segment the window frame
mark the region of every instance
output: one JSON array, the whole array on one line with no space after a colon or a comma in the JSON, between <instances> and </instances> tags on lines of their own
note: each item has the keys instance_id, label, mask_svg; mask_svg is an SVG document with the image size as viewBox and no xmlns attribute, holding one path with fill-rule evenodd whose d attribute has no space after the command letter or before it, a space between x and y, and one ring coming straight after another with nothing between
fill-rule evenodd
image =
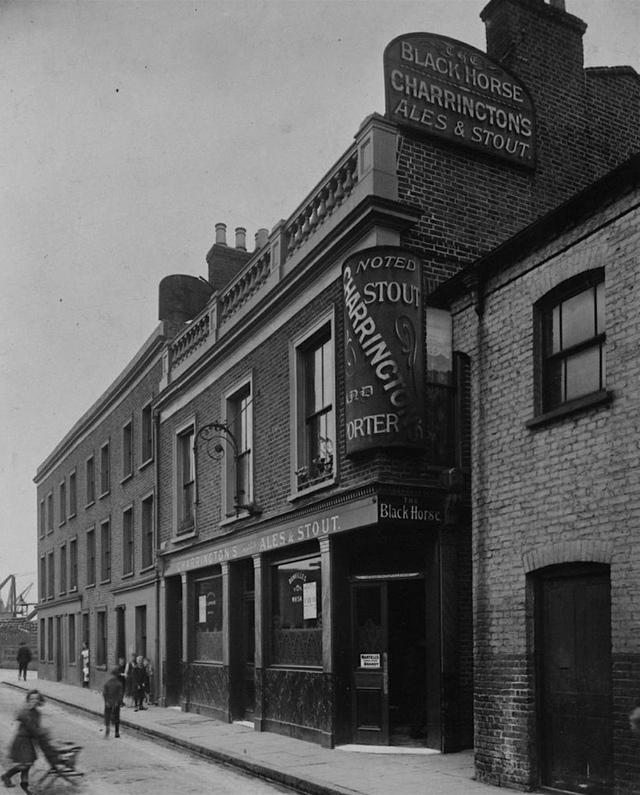
<instances>
[{"instance_id":1,"label":"window frame","mask_svg":"<svg viewBox=\"0 0 640 795\"><path fill-rule=\"evenodd\" d=\"M47 599L50 600L54 599L55 595L55 550L48 550L46 557L47 563Z\"/></svg>"},{"instance_id":2,"label":"window frame","mask_svg":"<svg viewBox=\"0 0 640 795\"><path fill-rule=\"evenodd\" d=\"M122 475L121 482L125 482L133 477L134 473L134 437L133 416L122 425Z\"/></svg>"},{"instance_id":3,"label":"window frame","mask_svg":"<svg viewBox=\"0 0 640 795\"><path fill-rule=\"evenodd\" d=\"M53 490L50 490L47 495L47 534L53 533L54 529L54 499Z\"/></svg>"},{"instance_id":4,"label":"window frame","mask_svg":"<svg viewBox=\"0 0 640 795\"><path fill-rule=\"evenodd\" d=\"M94 587L96 584L96 544L95 525L86 530L86 583L87 587Z\"/></svg>"},{"instance_id":5,"label":"window frame","mask_svg":"<svg viewBox=\"0 0 640 795\"><path fill-rule=\"evenodd\" d=\"M95 455L91 454L85 461L85 491L86 507L92 506L95 502L96 496L95 469Z\"/></svg>"},{"instance_id":6,"label":"window frame","mask_svg":"<svg viewBox=\"0 0 640 795\"><path fill-rule=\"evenodd\" d=\"M154 455L154 449L153 438L154 432L152 403L150 402L141 408L140 439L140 453L141 459L139 468L141 469L153 461Z\"/></svg>"},{"instance_id":7,"label":"window frame","mask_svg":"<svg viewBox=\"0 0 640 795\"><path fill-rule=\"evenodd\" d=\"M100 450L100 498L103 498L109 494L111 490L111 462L110 441L108 440L101 445Z\"/></svg>"},{"instance_id":8,"label":"window frame","mask_svg":"<svg viewBox=\"0 0 640 795\"><path fill-rule=\"evenodd\" d=\"M101 668L107 666L108 640L108 616L106 608L98 608L96 611L96 666Z\"/></svg>"},{"instance_id":9,"label":"window frame","mask_svg":"<svg viewBox=\"0 0 640 795\"><path fill-rule=\"evenodd\" d=\"M337 413L335 312L333 308L320 317L302 333L291 341L292 403L292 447L291 498L309 494L332 485L336 482L338 477L336 411ZM331 401L328 407L310 413L308 396L309 384L308 376L310 353L318 349L324 336L330 345L332 370ZM314 459L309 444L310 433L308 429L311 417L329 414L327 438L331 446L331 451Z\"/></svg>"},{"instance_id":10,"label":"window frame","mask_svg":"<svg viewBox=\"0 0 640 795\"><path fill-rule=\"evenodd\" d=\"M78 589L78 540L77 536L68 539L69 545L68 575L69 579L69 592L74 594Z\"/></svg>"},{"instance_id":11,"label":"window frame","mask_svg":"<svg viewBox=\"0 0 640 795\"><path fill-rule=\"evenodd\" d=\"M46 502L44 497L40 500L39 507L39 537L44 538L46 534Z\"/></svg>"},{"instance_id":12,"label":"window frame","mask_svg":"<svg viewBox=\"0 0 640 795\"><path fill-rule=\"evenodd\" d=\"M151 492L142 497L140 510L141 554L141 560L140 565L142 571L153 567L155 563L155 493ZM147 518L149 518L149 525L147 525Z\"/></svg>"},{"instance_id":13,"label":"window frame","mask_svg":"<svg viewBox=\"0 0 640 795\"><path fill-rule=\"evenodd\" d=\"M122 576L127 577L132 576L135 572L135 525L134 506L132 502L122 510Z\"/></svg>"},{"instance_id":14,"label":"window frame","mask_svg":"<svg viewBox=\"0 0 640 795\"><path fill-rule=\"evenodd\" d=\"M60 566L59 583L59 595L64 595L67 591L68 565L67 554L67 545L65 540L59 547Z\"/></svg>"},{"instance_id":15,"label":"window frame","mask_svg":"<svg viewBox=\"0 0 640 795\"><path fill-rule=\"evenodd\" d=\"M225 424L235 440L235 445L229 445L229 449L224 457L222 471L223 521L238 518L246 517L251 510L254 500L254 443L255 439L253 374L249 375L235 383L231 389L227 390L223 398L222 414ZM246 459L248 494L242 500L238 499L241 467L241 459Z\"/></svg>"},{"instance_id":16,"label":"window frame","mask_svg":"<svg viewBox=\"0 0 640 795\"><path fill-rule=\"evenodd\" d=\"M67 509L66 486L66 479L63 479L58 486L59 503L58 508L58 526L61 527L67 522Z\"/></svg>"},{"instance_id":17,"label":"window frame","mask_svg":"<svg viewBox=\"0 0 640 795\"><path fill-rule=\"evenodd\" d=\"M563 281L549 291L534 304L535 334L534 338L535 368L534 417L526 425L533 427L598 404L609 402L612 396L606 389L606 288L604 267L583 272ZM589 291L592 295L594 334L553 352L549 352L550 334L555 310L562 312L561 306L573 298ZM566 399L566 363L574 356L584 352L598 350L598 389ZM561 377L565 380L558 398L551 396L552 369L559 366L562 371ZM598 307L598 291L601 286L602 305L600 313ZM601 313L603 329L598 329ZM563 330L561 316L559 322L560 334Z\"/></svg>"},{"instance_id":18,"label":"window frame","mask_svg":"<svg viewBox=\"0 0 640 795\"><path fill-rule=\"evenodd\" d=\"M111 581L112 572L111 568L112 562L112 554L111 519L108 517L100 521L100 584L107 583Z\"/></svg>"},{"instance_id":19,"label":"window frame","mask_svg":"<svg viewBox=\"0 0 640 795\"><path fill-rule=\"evenodd\" d=\"M196 533L196 509L197 481L195 452L194 448L196 435L196 429L195 416L176 429L174 440L174 535L180 538L190 537ZM185 480L184 470L185 454L188 453L190 479ZM185 510L189 493L191 494L189 511ZM189 447L185 449L188 437L191 441Z\"/></svg>"},{"instance_id":20,"label":"window frame","mask_svg":"<svg viewBox=\"0 0 640 795\"><path fill-rule=\"evenodd\" d=\"M68 510L69 508L68 518L71 519L77 515L77 472L74 468L69 474L69 481Z\"/></svg>"}]
</instances>

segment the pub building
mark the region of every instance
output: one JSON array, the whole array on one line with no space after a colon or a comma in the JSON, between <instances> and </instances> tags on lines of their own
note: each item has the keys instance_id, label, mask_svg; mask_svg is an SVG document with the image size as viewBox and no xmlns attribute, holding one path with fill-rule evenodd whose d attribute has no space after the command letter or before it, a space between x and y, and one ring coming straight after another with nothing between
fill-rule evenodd
<instances>
[{"instance_id":1,"label":"pub building","mask_svg":"<svg viewBox=\"0 0 640 795\"><path fill-rule=\"evenodd\" d=\"M471 524L471 418L484 422L470 381L482 365L466 347L457 348L449 308L431 298L438 286L460 272L458 285L476 302L479 288L471 264L629 158L640 146L640 83L631 67L583 67L584 22L567 12L561 0L491 0L481 14L487 34L486 53L433 32L392 36L384 53L385 113L367 116L342 155L287 218L257 232L252 252L239 226L232 246L221 223L207 258L207 278L167 275L159 288L159 329L92 411L66 436L38 471L41 676L79 683L74 652L86 638L93 658L92 686L100 686L112 658L143 648L154 661L154 695L160 703L323 744L420 745L447 753L474 745L474 660L486 659L480 627L474 643ZM111 459L125 461L128 470L93 494L95 482L109 477ZM485 724L477 723L475 742L486 745ZM491 377L486 377L486 400L493 398ZM481 479L484 462L477 460L473 470Z\"/></svg>"},{"instance_id":2,"label":"pub building","mask_svg":"<svg viewBox=\"0 0 640 795\"><path fill-rule=\"evenodd\" d=\"M236 229L236 247L227 246L225 225L217 225L216 240L207 257L211 296L196 300L188 277L169 277L159 289L162 311L184 321L184 330L168 345L158 399L158 529L161 587L162 703L324 744L421 745L447 753L473 745L473 663L470 488L470 357L453 348L449 311L430 304L429 295L438 285L618 164L638 147L637 76L629 67L584 69L582 39L587 27L557 0L491 0L481 15L487 27L487 53L434 33L412 33L392 39L384 54L386 113L366 118L349 148L288 218L257 234L255 251L247 252L244 228ZM465 272L467 289L474 294L473 272Z\"/></svg>"}]
</instances>

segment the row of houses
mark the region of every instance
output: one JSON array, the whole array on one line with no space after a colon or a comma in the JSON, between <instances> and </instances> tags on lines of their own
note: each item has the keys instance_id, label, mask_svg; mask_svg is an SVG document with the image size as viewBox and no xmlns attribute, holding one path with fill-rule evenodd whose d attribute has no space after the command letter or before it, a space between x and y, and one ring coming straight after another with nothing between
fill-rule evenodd
<instances>
[{"instance_id":1,"label":"row of houses","mask_svg":"<svg viewBox=\"0 0 640 795\"><path fill-rule=\"evenodd\" d=\"M159 324L134 359L38 468L39 675L80 684L80 644L89 644L91 686L99 689L115 659L136 653L152 660L156 702L323 744L417 744L447 753L475 746L478 778L504 786L599 793L633 793L640 762L625 716L640 698L640 650L633 631L635 587L638 443L637 268L640 80L630 67L584 69L582 41L587 26L556 1L492 0L481 14L487 28L487 53L433 33L394 38L384 53L386 113L365 118L350 146L289 217L258 233L252 252L240 226L230 246L224 225L218 225L204 278L170 274L159 286Z\"/></svg>"}]
</instances>

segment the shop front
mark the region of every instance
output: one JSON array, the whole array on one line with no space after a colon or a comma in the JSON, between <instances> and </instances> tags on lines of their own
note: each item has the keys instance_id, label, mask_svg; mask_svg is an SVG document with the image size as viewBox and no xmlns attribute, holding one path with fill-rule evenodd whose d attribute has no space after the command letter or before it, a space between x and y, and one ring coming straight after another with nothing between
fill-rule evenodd
<instances>
[{"instance_id":1,"label":"shop front","mask_svg":"<svg viewBox=\"0 0 640 795\"><path fill-rule=\"evenodd\" d=\"M163 641L164 703L230 721L248 721L259 731L272 731L332 747L336 744L418 745L453 751L463 743L458 728L460 678L457 674L459 630L458 529L442 524L442 495L438 490L387 494L372 485L304 514L291 515L228 541L165 557Z\"/></svg>"}]
</instances>

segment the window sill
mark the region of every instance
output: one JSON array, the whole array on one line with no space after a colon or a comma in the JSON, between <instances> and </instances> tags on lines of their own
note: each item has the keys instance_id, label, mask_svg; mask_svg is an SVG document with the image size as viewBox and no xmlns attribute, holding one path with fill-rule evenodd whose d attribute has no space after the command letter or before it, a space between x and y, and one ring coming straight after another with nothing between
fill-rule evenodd
<instances>
[{"instance_id":1,"label":"window sill","mask_svg":"<svg viewBox=\"0 0 640 795\"><path fill-rule=\"evenodd\" d=\"M125 475L124 475L120 482L121 485L123 485L129 481L133 479L133 472L131 472Z\"/></svg>"},{"instance_id":2,"label":"window sill","mask_svg":"<svg viewBox=\"0 0 640 795\"><path fill-rule=\"evenodd\" d=\"M150 466L153 462L153 456L140 464L137 471L141 471L145 469Z\"/></svg>"},{"instance_id":3,"label":"window sill","mask_svg":"<svg viewBox=\"0 0 640 795\"><path fill-rule=\"evenodd\" d=\"M189 540L195 538L197 534L195 528L191 529L191 530L180 533L175 533L172 540L173 543L179 543L184 540Z\"/></svg>"},{"instance_id":4,"label":"window sill","mask_svg":"<svg viewBox=\"0 0 640 795\"><path fill-rule=\"evenodd\" d=\"M69 513L68 519L69 521L75 518L76 518L77 514L78 513L74 512L70 514Z\"/></svg>"},{"instance_id":5,"label":"window sill","mask_svg":"<svg viewBox=\"0 0 640 795\"><path fill-rule=\"evenodd\" d=\"M110 489L108 489L100 494L99 499L101 500L109 496L110 494Z\"/></svg>"},{"instance_id":6,"label":"window sill","mask_svg":"<svg viewBox=\"0 0 640 795\"><path fill-rule=\"evenodd\" d=\"M332 477L301 489L298 489L290 494L286 499L291 502L317 492L335 485L337 481L337 477Z\"/></svg>"},{"instance_id":7,"label":"window sill","mask_svg":"<svg viewBox=\"0 0 640 795\"><path fill-rule=\"evenodd\" d=\"M129 571L125 573L124 572L121 579L123 580L132 578L134 575L134 571Z\"/></svg>"},{"instance_id":8,"label":"window sill","mask_svg":"<svg viewBox=\"0 0 640 795\"><path fill-rule=\"evenodd\" d=\"M66 523L66 519L61 521L58 524L58 528L62 528Z\"/></svg>"},{"instance_id":9,"label":"window sill","mask_svg":"<svg viewBox=\"0 0 640 795\"><path fill-rule=\"evenodd\" d=\"M91 507L95 505L95 499L93 499L86 503L85 508L85 509L89 509Z\"/></svg>"},{"instance_id":10,"label":"window sill","mask_svg":"<svg viewBox=\"0 0 640 795\"><path fill-rule=\"evenodd\" d=\"M153 563L149 565L140 569L140 574L142 575L154 570L155 566Z\"/></svg>"},{"instance_id":11,"label":"window sill","mask_svg":"<svg viewBox=\"0 0 640 795\"><path fill-rule=\"evenodd\" d=\"M613 399L613 393L606 390L599 391L566 403L559 407L553 410L527 421L526 427L531 429L552 424L591 408L610 404Z\"/></svg>"}]
</instances>

